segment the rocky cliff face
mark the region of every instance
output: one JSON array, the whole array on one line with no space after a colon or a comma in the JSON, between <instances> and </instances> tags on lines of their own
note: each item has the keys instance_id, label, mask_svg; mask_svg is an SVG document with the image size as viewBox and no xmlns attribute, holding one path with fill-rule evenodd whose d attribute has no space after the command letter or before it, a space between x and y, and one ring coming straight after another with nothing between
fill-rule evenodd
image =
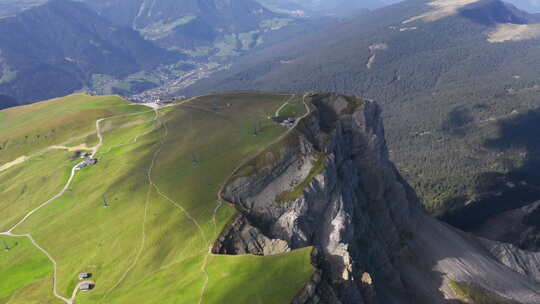
<instances>
[{"instance_id":1,"label":"rocky cliff face","mask_svg":"<svg viewBox=\"0 0 540 304\"><path fill-rule=\"evenodd\" d=\"M289 134L255 158L247 162L236 172L222 191L222 198L236 205L240 214L216 243L214 249L215 253L271 255L306 246L314 246L313 263L320 269L293 302L299 303L442 303L459 298L455 286L465 284L487 298L520 303L540 303L540 284L536 275L530 275L509 264L505 264L488 250L494 248L492 243L482 242L433 219L424 212L415 194L388 159L380 108L374 103L336 95L313 95L305 99L311 111ZM529 258L530 267L539 261Z\"/></svg>"}]
</instances>

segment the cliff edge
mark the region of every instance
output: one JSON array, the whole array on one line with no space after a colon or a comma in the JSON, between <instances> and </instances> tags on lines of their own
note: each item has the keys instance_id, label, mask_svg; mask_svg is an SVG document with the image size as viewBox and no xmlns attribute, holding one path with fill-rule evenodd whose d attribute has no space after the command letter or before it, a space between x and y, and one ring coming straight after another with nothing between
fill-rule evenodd
<instances>
[{"instance_id":1,"label":"cliff edge","mask_svg":"<svg viewBox=\"0 0 540 304\"><path fill-rule=\"evenodd\" d=\"M241 254L272 255L308 246L314 246L313 263L319 270L295 299L293 303L459 303L475 301L480 297L491 303L540 303L540 282L537 273L524 271L518 263L504 263L505 256L522 257L526 254L510 246L497 250L502 245L478 239L438 221L424 211L415 193L389 160L380 108L373 102L350 97L330 94L311 94L304 97L310 111L289 133L238 169L222 189L221 197L235 205L240 214L216 241L213 252L219 254ZM540 267L540 259L529 257L527 267Z\"/></svg>"}]
</instances>

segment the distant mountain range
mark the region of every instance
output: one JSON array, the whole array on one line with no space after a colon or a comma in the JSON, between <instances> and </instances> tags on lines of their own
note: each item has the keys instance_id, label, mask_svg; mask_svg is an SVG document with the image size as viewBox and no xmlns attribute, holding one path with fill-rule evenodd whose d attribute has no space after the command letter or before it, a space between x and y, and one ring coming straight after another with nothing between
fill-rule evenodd
<instances>
[{"instance_id":1,"label":"distant mountain range","mask_svg":"<svg viewBox=\"0 0 540 304\"><path fill-rule=\"evenodd\" d=\"M113 77L122 77L144 70L152 69L163 63L173 63L187 57L181 53L167 51L159 48L147 41L137 32L128 28L115 26L107 20L82 4L70 1L56 0L23 12L13 17L0 18L0 94L7 95L21 101L30 101L55 97L89 86L94 81L98 81L98 75L109 75ZM150 85L140 82L141 87Z\"/></svg>"},{"instance_id":2,"label":"distant mountain range","mask_svg":"<svg viewBox=\"0 0 540 304\"><path fill-rule=\"evenodd\" d=\"M25 10L42 4L48 0L2 0L0 3L0 17L12 16L20 12Z\"/></svg>"},{"instance_id":3,"label":"distant mountain range","mask_svg":"<svg viewBox=\"0 0 540 304\"><path fill-rule=\"evenodd\" d=\"M539 123L532 119L540 109L538 98L540 91L540 28L538 17L496 0L464 1L428 1L410 0L375 11L367 16L350 20L321 33L264 50L229 68L178 93L188 95L211 91L250 90L300 92L313 90L347 93L374 99L383 105L391 154L393 159L423 198L426 206L436 213L441 214L483 202L482 198L499 191L513 188L515 201L509 200L503 209L525 204L534 198L539 199L540 195L519 196L515 193L531 191L527 185L538 184L540 168L538 132Z\"/></svg>"},{"instance_id":4,"label":"distant mountain range","mask_svg":"<svg viewBox=\"0 0 540 304\"><path fill-rule=\"evenodd\" d=\"M224 52L233 52L237 50L237 44L242 44L243 49L248 49L263 41L259 41L264 31L283 27L293 21L285 16L272 12L253 0L237 0L233 1L215 0L208 1L194 0L177 1L165 0L158 1L144 0L140 1L124 0L94 0L85 2L94 8L102 15L118 25L130 27L138 31L146 38L163 47L185 50L193 50L206 55L212 51L215 40L222 40L224 45L219 51ZM205 51L201 48L211 48Z\"/></svg>"},{"instance_id":5,"label":"distant mountain range","mask_svg":"<svg viewBox=\"0 0 540 304\"><path fill-rule=\"evenodd\" d=\"M302 15L311 14L321 14L343 16L348 16L353 15L360 10L365 9L371 10L380 8L387 5L397 3L403 0L329 0L325 1L315 0L257 0L262 4L274 10L284 12ZM522 9L532 13L540 13L540 1L536 0L506 0L505 2L511 3Z\"/></svg>"},{"instance_id":6,"label":"distant mountain range","mask_svg":"<svg viewBox=\"0 0 540 304\"><path fill-rule=\"evenodd\" d=\"M64 95L80 89L99 94L119 94L128 96L156 88L145 95L137 97L143 100L159 98L168 87L180 88L205 76L236 58L253 50L324 28L333 22L332 18L304 19L273 12L253 0L221 1L193 0L180 2L175 0L141 1L126 0L77 2L65 0L40 1L7 1L0 3L0 21L2 36L0 40L0 94L16 99L18 103L26 103Z\"/></svg>"},{"instance_id":7,"label":"distant mountain range","mask_svg":"<svg viewBox=\"0 0 540 304\"><path fill-rule=\"evenodd\" d=\"M277 11L289 12L301 15L309 14L322 15L352 16L360 10L369 9L374 9L382 7L389 4L398 2L400 0L329 0L325 1L315 0L258 0L259 2L268 7Z\"/></svg>"}]
</instances>

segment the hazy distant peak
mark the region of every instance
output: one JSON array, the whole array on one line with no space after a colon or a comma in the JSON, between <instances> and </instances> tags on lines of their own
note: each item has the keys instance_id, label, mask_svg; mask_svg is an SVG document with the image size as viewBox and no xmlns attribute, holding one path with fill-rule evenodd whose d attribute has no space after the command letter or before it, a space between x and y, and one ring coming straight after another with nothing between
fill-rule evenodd
<instances>
[{"instance_id":1,"label":"hazy distant peak","mask_svg":"<svg viewBox=\"0 0 540 304\"><path fill-rule=\"evenodd\" d=\"M399 0L327 0L323 1L317 0L256 0L260 3L276 12L282 12L297 16L312 15L323 15L348 16L357 14L367 9L375 9L394 3L399 2Z\"/></svg>"},{"instance_id":2,"label":"hazy distant peak","mask_svg":"<svg viewBox=\"0 0 540 304\"><path fill-rule=\"evenodd\" d=\"M481 0L436 0L428 3L433 9L423 14L408 19L403 22L405 24L419 20L422 20L427 22L436 21L449 16L456 15L460 10L469 5L477 2Z\"/></svg>"},{"instance_id":3,"label":"hazy distant peak","mask_svg":"<svg viewBox=\"0 0 540 304\"><path fill-rule=\"evenodd\" d=\"M512 4L505 3L499 0L436 0L426 3L432 8L427 12L413 17L403 21L403 24L412 23L416 21L433 22L441 19L459 14L475 22L495 27L494 30L487 33L487 42L496 43L511 41L520 41L534 39L540 37L540 24L536 24L534 17L518 9Z\"/></svg>"}]
</instances>

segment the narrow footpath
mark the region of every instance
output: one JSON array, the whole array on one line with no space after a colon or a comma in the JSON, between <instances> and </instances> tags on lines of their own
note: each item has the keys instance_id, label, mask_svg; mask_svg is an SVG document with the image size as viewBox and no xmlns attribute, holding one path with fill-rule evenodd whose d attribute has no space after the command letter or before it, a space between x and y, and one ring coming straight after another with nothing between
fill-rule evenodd
<instances>
[{"instance_id":1,"label":"narrow footpath","mask_svg":"<svg viewBox=\"0 0 540 304\"><path fill-rule=\"evenodd\" d=\"M67 304L73 304L81 285L85 283L94 283L91 281L85 281L79 282L72 292L71 298L67 298L58 293L57 289L58 273L58 265L56 260L50 253L37 243L31 234L17 234L13 231L29 219L33 215L41 209L47 206L57 199L64 195L71 185L78 171L79 166L85 162L83 161L72 167L70 176L61 191L48 200L29 212L18 222L5 232L0 232L0 236L3 236L19 238L28 238L35 247L46 255L53 265L53 295ZM92 151L90 158L94 158L103 144L104 140L101 130L101 123L106 120L116 118L138 115L153 111L157 111L157 109L152 109L152 110L128 114L124 115L120 115L103 118L96 120L96 132L98 139L98 143L93 147L88 150Z\"/></svg>"}]
</instances>

